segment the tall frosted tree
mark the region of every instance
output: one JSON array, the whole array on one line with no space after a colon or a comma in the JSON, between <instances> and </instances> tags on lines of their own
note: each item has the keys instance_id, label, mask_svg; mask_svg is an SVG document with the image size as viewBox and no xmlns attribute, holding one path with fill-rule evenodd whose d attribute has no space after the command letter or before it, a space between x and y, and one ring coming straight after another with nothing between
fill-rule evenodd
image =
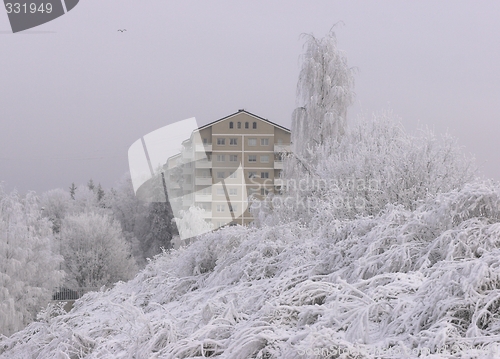
<instances>
[{"instance_id":1,"label":"tall frosted tree","mask_svg":"<svg viewBox=\"0 0 500 359\"><path fill-rule=\"evenodd\" d=\"M54 288L58 286L63 276L63 272L58 269L63 258L52 251L53 242L52 224L49 219L43 218L36 195L32 192L22 198L16 191L6 195L0 186L0 334L10 334L21 329L36 318L36 314L41 308L45 307L50 299Z\"/></svg>"},{"instance_id":2,"label":"tall frosted tree","mask_svg":"<svg viewBox=\"0 0 500 359\"><path fill-rule=\"evenodd\" d=\"M353 69L348 66L345 53L337 47L336 35L332 29L324 38L319 39L310 34L303 35L306 39L304 52L297 87L297 99L299 107L294 111L292 118L292 150L299 158L308 157L314 148L340 136L345 132L347 109L353 102L354 92L353 93L354 83Z\"/></svg>"}]
</instances>

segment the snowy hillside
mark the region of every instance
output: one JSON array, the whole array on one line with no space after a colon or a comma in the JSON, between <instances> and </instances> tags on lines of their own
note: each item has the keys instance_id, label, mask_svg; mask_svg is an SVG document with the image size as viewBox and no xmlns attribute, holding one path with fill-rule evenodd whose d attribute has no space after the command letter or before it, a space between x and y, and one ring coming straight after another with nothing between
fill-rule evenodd
<instances>
[{"instance_id":1,"label":"snowy hillside","mask_svg":"<svg viewBox=\"0 0 500 359\"><path fill-rule=\"evenodd\" d=\"M333 220L326 226L303 225L298 222L253 229L234 227L212 233L187 248L162 255L152 262L134 279L105 292L90 293L77 302L70 313L48 318L49 314L11 337L0 341L1 358L186 358L209 357L232 358L375 358L377 353L386 358L401 358L403 351L413 358L427 351L439 352L431 358L496 358L500 353L500 251L500 187L491 183L475 181L460 190L438 195L411 211L398 206L389 206L377 217L338 221Z\"/></svg>"}]
</instances>

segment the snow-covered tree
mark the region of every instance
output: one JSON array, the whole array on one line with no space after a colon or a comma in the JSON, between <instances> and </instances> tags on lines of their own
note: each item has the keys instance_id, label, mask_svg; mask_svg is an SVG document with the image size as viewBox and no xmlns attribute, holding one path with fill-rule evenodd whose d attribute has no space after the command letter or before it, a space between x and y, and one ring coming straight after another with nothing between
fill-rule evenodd
<instances>
[{"instance_id":1,"label":"snow-covered tree","mask_svg":"<svg viewBox=\"0 0 500 359\"><path fill-rule=\"evenodd\" d=\"M332 29L324 38L319 39L310 34L306 34L305 53L303 54L302 65L297 86L297 99L299 106L294 112L292 118L292 151L301 158L306 157L309 152L318 146L326 143L345 133L347 109L353 101L354 93L354 82L353 69L348 66L345 53L337 47L336 35Z\"/></svg>"},{"instance_id":2,"label":"snow-covered tree","mask_svg":"<svg viewBox=\"0 0 500 359\"><path fill-rule=\"evenodd\" d=\"M476 176L476 168L472 158L464 155L456 140L449 136L438 137L429 130L422 131L418 136L408 134L394 115L389 113L381 115L374 115L371 120L362 120L348 127L344 135L337 141L332 142L328 147L318 146L315 152L316 160L314 164L308 163L311 172L302 171L302 165L292 157L285 164L292 175L286 179L288 188L282 196L274 196L270 204L276 216L268 215L269 203L257 203L253 208L254 216L265 219L264 223L270 224L296 220L308 221L320 213L323 206L330 207L329 213L336 219L377 215L388 205L400 205L408 209L414 209L427 198L436 196L441 193L461 188ZM259 214L262 209L265 213Z\"/></svg>"},{"instance_id":3,"label":"snow-covered tree","mask_svg":"<svg viewBox=\"0 0 500 359\"><path fill-rule=\"evenodd\" d=\"M52 250L53 243L52 224L47 218L43 218L36 195L31 191L22 199L16 191L6 195L0 186L0 334L8 334L21 329L36 318L36 314L41 308L45 307L50 299L54 288L58 286L63 276L63 272L58 269L63 258Z\"/></svg>"},{"instance_id":4,"label":"snow-covered tree","mask_svg":"<svg viewBox=\"0 0 500 359\"><path fill-rule=\"evenodd\" d=\"M66 217L63 222L60 235L61 239L62 253L65 260L65 268L67 275L67 282L71 285L81 287L99 287L103 285L109 285L118 281L130 279L137 271L136 265L131 253L129 244L124 237L119 224L106 214L88 212Z\"/></svg>"},{"instance_id":5,"label":"snow-covered tree","mask_svg":"<svg viewBox=\"0 0 500 359\"><path fill-rule=\"evenodd\" d=\"M91 212L96 212L105 213L105 210L101 208L97 199L96 193L87 186L79 186L76 190L74 196L73 206L72 210L74 213Z\"/></svg>"},{"instance_id":6,"label":"snow-covered tree","mask_svg":"<svg viewBox=\"0 0 500 359\"><path fill-rule=\"evenodd\" d=\"M61 222L65 216L69 213L73 205L70 193L62 189L54 189L48 191L44 193L40 196L40 204L42 211L43 216L49 219L53 224L53 229L54 233L59 233Z\"/></svg>"}]
</instances>

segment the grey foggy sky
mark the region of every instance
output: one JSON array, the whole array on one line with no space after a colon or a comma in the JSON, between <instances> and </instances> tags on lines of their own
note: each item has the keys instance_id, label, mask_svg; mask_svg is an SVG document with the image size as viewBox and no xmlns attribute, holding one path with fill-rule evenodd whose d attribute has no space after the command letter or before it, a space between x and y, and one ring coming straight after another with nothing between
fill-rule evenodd
<instances>
[{"instance_id":1,"label":"grey foggy sky","mask_svg":"<svg viewBox=\"0 0 500 359\"><path fill-rule=\"evenodd\" d=\"M6 12L0 9L0 179L7 189L42 191L87 182L91 177L108 189L128 170L127 150L134 141L157 128L194 116L202 125L233 113L242 108L287 127L295 105L295 92L303 41L298 35L305 32L323 37L335 22L345 22L336 31L340 48L346 51L350 66L359 68L356 78L356 104L350 109L349 118L353 119L362 113L369 117L372 112L390 109L401 118L409 133L422 126L430 126L438 134L448 132L457 137L465 152L474 154L485 176L500 180L497 144L500 131L500 2L496 1L299 1L250 1L82 0L71 12L53 21L22 33L11 34Z\"/></svg>"}]
</instances>

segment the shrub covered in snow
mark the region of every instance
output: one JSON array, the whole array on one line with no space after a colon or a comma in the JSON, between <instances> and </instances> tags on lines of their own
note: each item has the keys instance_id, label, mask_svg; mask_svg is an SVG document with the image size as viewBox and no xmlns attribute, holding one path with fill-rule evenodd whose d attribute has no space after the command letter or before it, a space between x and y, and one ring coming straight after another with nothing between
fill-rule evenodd
<instances>
[{"instance_id":1,"label":"shrub covered in snow","mask_svg":"<svg viewBox=\"0 0 500 359\"><path fill-rule=\"evenodd\" d=\"M66 217L63 222L60 235L61 251L65 259L65 270L67 274L66 281L73 287L100 287L104 285L110 285L120 280L126 280L132 278L137 272L136 265L131 253L130 246L125 239L119 224L108 215L91 212Z\"/></svg>"},{"instance_id":2,"label":"shrub covered in snow","mask_svg":"<svg viewBox=\"0 0 500 359\"><path fill-rule=\"evenodd\" d=\"M467 183L475 178L476 172L473 159L464 155L456 140L449 136L436 137L431 131L423 131L418 137L405 132L400 122L391 113L382 115L374 115L371 121L360 121L347 129L342 137L325 145L316 146L305 154L306 163L294 153L286 158L284 176L288 185L283 195L268 198L266 203L256 202L253 207L253 212L259 223L273 224L291 220L300 220L308 223L314 216L324 216L324 210L328 210L326 219L351 219L361 216L375 216L389 204L401 205L405 208L413 210L427 199L440 193L462 188ZM259 216L260 209L266 212ZM272 211L276 216L267 215Z\"/></svg>"}]
</instances>

